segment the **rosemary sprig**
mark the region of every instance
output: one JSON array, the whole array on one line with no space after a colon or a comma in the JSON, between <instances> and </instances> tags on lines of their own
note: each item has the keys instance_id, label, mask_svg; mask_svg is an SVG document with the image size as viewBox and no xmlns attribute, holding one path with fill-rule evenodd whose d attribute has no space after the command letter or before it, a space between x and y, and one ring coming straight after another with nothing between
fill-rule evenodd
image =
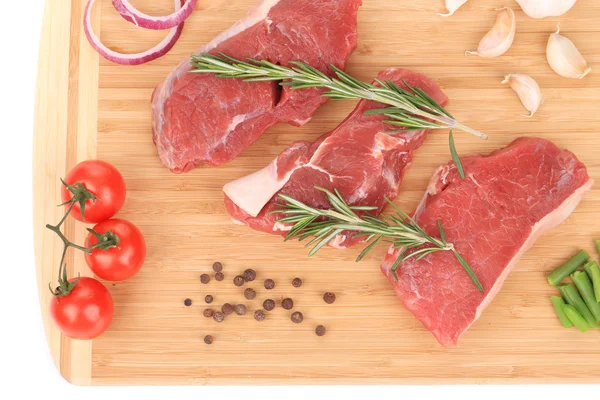
<instances>
[{"instance_id":1,"label":"rosemary sprig","mask_svg":"<svg viewBox=\"0 0 600 400\"><path fill-rule=\"evenodd\" d=\"M291 197L281 194L277 196L285 203L279 204L279 208L271 213L284 215L277 222L292 224L292 228L288 232L284 240L295 238L302 241L312 236L306 247L313 246L309 253L310 257L344 231L356 231L355 236L366 236L367 245L357 258L358 263L374 246L382 240L393 243L394 247L402 250L391 269L394 277L398 279L396 271L401 262L414 257L419 260L431 253L442 251L452 251L455 256L475 284L479 291L483 292L483 287L472 269L456 250L452 244L447 242L444 230L439 220L438 224L440 235L439 239L433 237L428 234L408 215L386 198L386 200L396 211L395 215L376 218L368 212L378 208L369 206L349 206L337 190L332 191L319 187L315 188L325 193L332 209L317 209L309 206ZM358 216L357 211L365 212L363 216Z\"/></svg>"},{"instance_id":2,"label":"rosemary sprig","mask_svg":"<svg viewBox=\"0 0 600 400\"><path fill-rule=\"evenodd\" d=\"M331 68L338 78L331 77L305 63L294 61L289 62L295 67L286 67L263 60L250 59L242 61L220 53L220 57L206 53L191 56L192 73L212 73L221 78L239 78L251 82L280 80L282 85L289 86L293 89L314 88L325 88L330 90L323 95L335 100L354 99L372 100L392 107L367 111L366 114L383 114L387 119L383 122L402 128L392 132L402 132L421 129L458 129L487 140L487 135L461 124L448 112L420 88L413 88L403 81L406 88L399 87L395 82L375 79L377 85L359 81L331 64ZM454 146L450 146L450 151L457 167L461 171L460 159Z\"/></svg>"}]
</instances>

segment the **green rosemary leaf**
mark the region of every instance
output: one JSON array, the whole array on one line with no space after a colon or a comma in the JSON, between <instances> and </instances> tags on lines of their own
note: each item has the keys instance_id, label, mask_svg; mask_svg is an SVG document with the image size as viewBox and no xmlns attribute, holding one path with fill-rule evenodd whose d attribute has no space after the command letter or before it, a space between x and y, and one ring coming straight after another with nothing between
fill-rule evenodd
<instances>
[{"instance_id":1,"label":"green rosemary leaf","mask_svg":"<svg viewBox=\"0 0 600 400\"><path fill-rule=\"evenodd\" d=\"M391 267L391 270L393 275L396 280L398 280L398 277L396 271L400 264L404 259L404 256L406 252L406 250L404 251L402 251L396 259L394 263Z\"/></svg>"},{"instance_id":2,"label":"green rosemary leaf","mask_svg":"<svg viewBox=\"0 0 600 400\"><path fill-rule=\"evenodd\" d=\"M441 238L443 244L446 245L447 245L446 236L445 237L445 232L442 225L441 220L438 220L437 222L440 234L440 238Z\"/></svg>"},{"instance_id":3,"label":"green rosemary leaf","mask_svg":"<svg viewBox=\"0 0 600 400\"><path fill-rule=\"evenodd\" d=\"M453 252L455 256L459 262L463 267L474 283L480 292L484 292L483 286L477 277L475 273L463 257L454 249Z\"/></svg>"},{"instance_id":4,"label":"green rosemary leaf","mask_svg":"<svg viewBox=\"0 0 600 400\"><path fill-rule=\"evenodd\" d=\"M449 137L449 142L451 154L453 160L455 164L460 177L465 180L465 175L463 167L459 156L456 150L454 141L453 136L452 130L450 130Z\"/></svg>"},{"instance_id":5,"label":"green rosemary leaf","mask_svg":"<svg viewBox=\"0 0 600 400\"><path fill-rule=\"evenodd\" d=\"M309 257L313 255L324 246L330 242L332 240L339 234L343 232L344 231L340 229L336 229L318 243L309 253Z\"/></svg>"},{"instance_id":6,"label":"green rosemary leaf","mask_svg":"<svg viewBox=\"0 0 600 400\"><path fill-rule=\"evenodd\" d=\"M374 240L364 248L357 258L356 261L357 262L361 261L366 254L381 240L383 236L379 236L378 238Z\"/></svg>"}]
</instances>

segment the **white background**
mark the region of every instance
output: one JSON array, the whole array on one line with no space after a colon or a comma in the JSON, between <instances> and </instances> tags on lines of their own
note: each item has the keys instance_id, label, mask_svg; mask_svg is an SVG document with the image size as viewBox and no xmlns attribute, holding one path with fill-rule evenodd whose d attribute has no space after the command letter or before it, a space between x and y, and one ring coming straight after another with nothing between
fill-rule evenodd
<instances>
[{"instance_id":1,"label":"white background","mask_svg":"<svg viewBox=\"0 0 600 400\"><path fill-rule=\"evenodd\" d=\"M88 399L118 399L136 397L147 399L170 399L207 397L244 399L262 397L299 398L316 397L320 399L341 396L348 398L384 397L419 399L438 398L470 398L491 399L511 397L518 399L586 398L599 399L600 386L513 386L453 386L341 387L337 386L321 387L171 387L83 388L70 385L61 378L54 367L45 342L37 293L33 249L31 182L32 153L33 111L39 36L44 0L4 0L0 37L2 41L0 71L2 83L0 90L0 177L0 255L1 281L0 288L0 399L21 399L30 394L37 399L81 398Z\"/></svg>"}]
</instances>

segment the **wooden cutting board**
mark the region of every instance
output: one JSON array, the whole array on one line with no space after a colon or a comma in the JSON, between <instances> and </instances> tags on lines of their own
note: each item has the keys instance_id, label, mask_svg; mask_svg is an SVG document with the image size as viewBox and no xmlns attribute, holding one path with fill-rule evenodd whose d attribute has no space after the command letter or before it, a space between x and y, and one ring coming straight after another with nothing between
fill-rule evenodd
<instances>
[{"instance_id":1,"label":"wooden cutting board","mask_svg":"<svg viewBox=\"0 0 600 400\"><path fill-rule=\"evenodd\" d=\"M40 298L49 347L60 373L70 382L83 385L208 384L543 383L600 383L600 330L583 334L560 327L548 298L557 292L546 284L545 274L581 247L596 255L592 240L599 238L600 189L595 188L561 226L541 238L524 256L494 301L454 348L443 348L402 305L379 269L386 247L374 249L361 263L353 262L360 248L341 251L326 248L310 259L302 245L232 224L223 205L222 185L263 167L294 140L311 140L337 125L353 109L355 102L330 102L319 109L311 123L299 128L278 124L230 164L217 168L198 168L184 175L173 175L160 163L151 139L150 94L176 64L242 17L256 0L201 0L172 52L155 62L135 67L118 66L100 58L89 46L82 29L83 0L46 0L38 76L34 157L35 221L35 248ZM470 2L450 19L435 15L444 10L442 1L365 0L359 12L359 44L348 65L349 73L368 81L384 68L398 66L424 73L439 83L451 99L449 110L464 123L490 134L487 142L460 132L456 138L460 154L488 153L521 136L541 136L573 151L588 167L590 175L600 183L600 75L594 71L582 81L562 78L552 72L545 60L545 42L560 20L561 31L575 42L593 68L600 70L600 6L593 0L581 0L563 18L528 19L514 1L484 0ZM138 225L147 239L148 259L140 273L126 283L105 283L116 301L115 318L107 333L92 341L75 341L61 336L48 319L48 282L55 282L62 244L44 225L58 222L63 212L59 204L59 178L78 162L96 157L114 164L126 178L129 198L119 215ZM249 267L258 271L257 298L247 304L254 311L267 298L292 297L305 316L303 324L292 324L288 313L279 307L260 324L249 314L218 324L202 317L205 294L215 295L215 304L243 302L242 290L232 285L232 277ZM417 153L396 203L408 211L416 206L436 166L448 162L447 132L435 131ZM94 11L94 20L103 40L114 49L126 52L142 51L159 42L165 33L139 29L121 19L108 0L101 0ZM516 11L518 25L515 43L506 55L492 60L464 56L464 50L473 49L495 20L494 8L510 4ZM525 112L514 92L500 83L505 73L529 73L537 79L547 100L533 119L520 117ZM160 15L172 11L172 0L138 0L131 2L149 14ZM201 285L198 277L217 260L223 262L226 281ZM68 253L69 274L91 275L80 253ZM65 228L68 238L83 243L86 227L69 218ZM327 306L321 298L324 291L335 291L339 300ZM261 283L266 277L276 280L277 288L267 294ZM317 337L313 330L318 323L328 327L327 336ZM298 275L305 281L301 288L293 288L290 281ZM216 337L211 347L202 342L206 333ZM189 296L194 302L190 308L182 304Z\"/></svg>"}]
</instances>

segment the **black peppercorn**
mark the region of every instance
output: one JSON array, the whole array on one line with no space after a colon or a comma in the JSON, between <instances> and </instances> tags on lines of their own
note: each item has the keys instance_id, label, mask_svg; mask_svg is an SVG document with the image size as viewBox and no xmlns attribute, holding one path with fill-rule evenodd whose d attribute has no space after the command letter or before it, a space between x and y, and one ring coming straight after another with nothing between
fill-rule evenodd
<instances>
[{"instance_id":1,"label":"black peppercorn","mask_svg":"<svg viewBox=\"0 0 600 400\"><path fill-rule=\"evenodd\" d=\"M246 282L250 282L255 280L256 278L256 271L255 271L252 269L248 269L244 271L243 276L243 277Z\"/></svg>"},{"instance_id":2,"label":"black peppercorn","mask_svg":"<svg viewBox=\"0 0 600 400\"><path fill-rule=\"evenodd\" d=\"M211 345L213 341L213 337L210 335L206 335L204 338L204 343Z\"/></svg>"},{"instance_id":3,"label":"black peppercorn","mask_svg":"<svg viewBox=\"0 0 600 400\"><path fill-rule=\"evenodd\" d=\"M233 283L236 284L234 285L239 287L243 285L245 281L243 277L244 276L238 275L234 278Z\"/></svg>"},{"instance_id":4,"label":"black peppercorn","mask_svg":"<svg viewBox=\"0 0 600 400\"><path fill-rule=\"evenodd\" d=\"M303 283L301 279L299 278L294 278L292 282L292 285L297 288L302 286L302 282Z\"/></svg>"},{"instance_id":5,"label":"black peppercorn","mask_svg":"<svg viewBox=\"0 0 600 400\"><path fill-rule=\"evenodd\" d=\"M267 290L271 290L272 289L275 287L275 282L271 279L266 279L264 282L264 286Z\"/></svg>"},{"instance_id":6,"label":"black peppercorn","mask_svg":"<svg viewBox=\"0 0 600 400\"><path fill-rule=\"evenodd\" d=\"M316 335L319 336L324 336L326 332L326 328L322 325L318 325L315 330Z\"/></svg>"},{"instance_id":7,"label":"black peppercorn","mask_svg":"<svg viewBox=\"0 0 600 400\"><path fill-rule=\"evenodd\" d=\"M272 299L268 299L263 302L263 308L268 311L272 311L275 307L275 303Z\"/></svg>"},{"instance_id":8,"label":"black peppercorn","mask_svg":"<svg viewBox=\"0 0 600 400\"><path fill-rule=\"evenodd\" d=\"M208 304L212 303L214 299L212 295L206 295L205 298L205 302Z\"/></svg>"},{"instance_id":9,"label":"black peppercorn","mask_svg":"<svg viewBox=\"0 0 600 400\"><path fill-rule=\"evenodd\" d=\"M221 309L221 310L224 315L230 315L233 311L233 306L230 304L228 303L224 303Z\"/></svg>"},{"instance_id":10,"label":"black peppercorn","mask_svg":"<svg viewBox=\"0 0 600 400\"><path fill-rule=\"evenodd\" d=\"M215 312L211 309L205 309L203 313L204 317L209 318L213 317L214 313Z\"/></svg>"},{"instance_id":11,"label":"black peppercorn","mask_svg":"<svg viewBox=\"0 0 600 400\"><path fill-rule=\"evenodd\" d=\"M185 299L184 301L184 305L187 306L191 306L192 304L192 300L188 298L189 299Z\"/></svg>"},{"instance_id":12,"label":"black peppercorn","mask_svg":"<svg viewBox=\"0 0 600 400\"><path fill-rule=\"evenodd\" d=\"M222 281L224 278L224 274L221 272L217 272L215 275L215 280L218 281Z\"/></svg>"},{"instance_id":13,"label":"black peppercorn","mask_svg":"<svg viewBox=\"0 0 600 400\"><path fill-rule=\"evenodd\" d=\"M256 321L263 321L266 317L266 316L263 310L256 310L254 313L254 317Z\"/></svg>"},{"instance_id":14,"label":"black peppercorn","mask_svg":"<svg viewBox=\"0 0 600 400\"><path fill-rule=\"evenodd\" d=\"M236 314L241 316L246 314L246 306L243 304L237 304L235 307L235 312Z\"/></svg>"},{"instance_id":15,"label":"black peppercorn","mask_svg":"<svg viewBox=\"0 0 600 400\"><path fill-rule=\"evenodd\" d=\"M216 322L220 323L221 321L222 323L225 318L225 315L221 312L215 312L213 316L213 318Z\"/></svg>"},{"instance_id":16,"label":"black peppercorn","mask_svg":"<svg viewBox=\"0 0 600 400\"><path fill-rule=\"evenodd\" d=\"M294 312L293 314L292 312L291 318L292 322L297 323L301 323L303 320L303 314L300 312Z\"/></svg>"},{"instance_id":17,"label":"black peppercorn","mask_svg":"<svg viewBox=\"0 0 600 400\"><path fill-rule=\"evenodd\" d=\"M335 302L336 298L336 296L334 293L328 292L323 295L323 299L327 304L331 304Z\"/></svg>"},{"instance_id":18,"label":"black peppercorn","mask_svg":"<svg viewBox=\"0 0 600 400\"><path fill-rule=\"evenodd\" d=\"M202 274L200 277L201 283L206 284L210 282L210 276L207 274Z\"/></svg>"},{"instance_id":19,"label":"black peppercorn","mask_svg":"<svg viewBox=\"0 0 600 400\"><path fill-rule=\"evenodd\" d=\"M256 293L254 289L250 288L246 288L244 292L244 297L249 300L251 300L255 298L256 297Z\"/></svg>"},{"instance_id":20,"label":"black peppercorn","mask_svg":"<svg viewBox=\"0 0 600 400\"><path fill-rule=\"evenodd\" d=\"M222 263L218 262L215 262L212 267L214 272L221 272L223 268Z\"/></svg>"},{"instance_id":21,"label":"black peppercorn","mask_svg":"<svg viewBox=\"0 0 600 400\"><path fill-rule=\"evenodd\" d=\"M287 310L291 310L292 309L294 304L292 299L291 298L287 298L282 301L282 307Z\"/></svg>"}]
</instances>

